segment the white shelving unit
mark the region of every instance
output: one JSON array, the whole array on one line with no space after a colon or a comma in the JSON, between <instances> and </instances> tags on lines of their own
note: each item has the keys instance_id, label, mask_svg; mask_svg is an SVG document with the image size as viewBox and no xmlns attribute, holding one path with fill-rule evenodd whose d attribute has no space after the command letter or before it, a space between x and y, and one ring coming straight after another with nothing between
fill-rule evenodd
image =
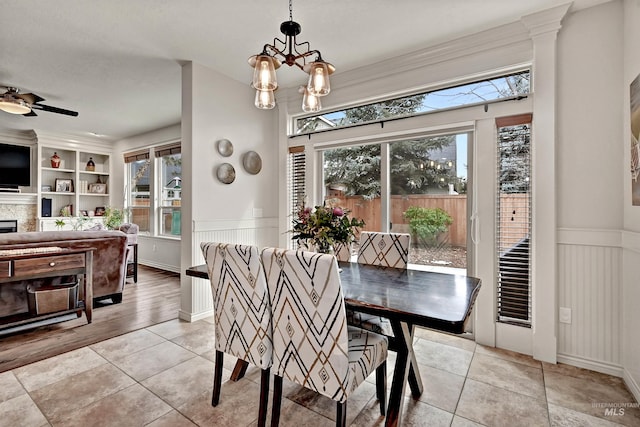
<instances>
[{"instance_id":1,"label":"white shelving unit","mask_svg":"<svg viewBox=\"0 0 640 427\"><path fill-rule=\"evenodd\" d=\"M38 226L40 230L56 230L55 221L62 218L67 224L61 229L72 229L73 218L66 218L60 213L64 207L69 206L73 217L82 216L81 211L94 212L100 207L105 207L109 205L110 199L109 189L111 170L110 154L106 152L96 152L80 150L60 146L38 145L38 155L37 159L38 171L37 211L38 215ZM51 217L42 217L42 211L43 198L51 199ZM59 168L52 167L51 158L55 152L60 158ZM85 169L90 158L95 164L95 170L91 171ZM84 224L93 224L101 218L96 217Z\"/></svg>"}]
</instances>

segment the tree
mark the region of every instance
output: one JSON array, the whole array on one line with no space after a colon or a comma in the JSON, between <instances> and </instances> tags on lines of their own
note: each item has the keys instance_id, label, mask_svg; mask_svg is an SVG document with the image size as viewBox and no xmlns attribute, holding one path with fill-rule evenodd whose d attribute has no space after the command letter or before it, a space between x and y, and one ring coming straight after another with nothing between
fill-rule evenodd
<instances>
[{"instance_id":1,"label":"tree","mask_svg":"<svg viewBox=\"0 0 640 427\"><path fill-rule=\"evenodd\" d=\"M356 124L383 122L387 119L405 117L420 112L524 95L529 94L530 73L525 71L421 94L379 102L347 109L326 115L310 117L296 121L299 133L311 132L321 126L334 125L341 128ZM393 143L391 147L391 193L396 195L423 194L430 190L447 191L448 184L454 184L454 189L459 193L466 193L466 179L456 177L456 168L449 163L455 156L441 156L442 150L455 145L455 136L447 136L416 139ZM380 145L369 145L328 150L324 152L325 185L338 184L345 189L345 195L360 195L366 198L374 198L380 195ZM523 161L519 158L503 160L511 164L508 169L510 174L517 175L515 179L520 185L528 182L521 167ZM435 104L429 107L430 100Z\"/></svg>"},{"instance_id":2,"label":"tree","mask_svg":"<svg viewBox=\"0 0 640 427\"><path fill-rule=\"evenodd\" d=\"M529 191L530 182L529 177L530 165L530 134L529 125L522 125L510 126L501 128L498 135L499 141L500 156L499 160L500 164L499 167L500 191L507 193L524 193Z\"/></svg>"},{"instance_id":3,"label":"tree","mask_svg":"<svg viewBox=\"0 0 640 427\"><path fill-rule=\"evenodd\" d=\"M391 194L423 194L427 187L441 185L441 178L452 174L455 179L455 171L441 164L441 169L437 169L437 159L433 159L433 150L439 150L455 142L453 135L409 140L392 144L391 155ZM338 184L344 187L346 195L360 195L366 198L373 198L380 195L380 145L365 145L324 151L325 185ZM386 118L413 114L420 109L427 95L421 94L382 102L345 110L345 117L338 122L338 126L344 126L353 123L360 123L384 120ZM451 181L448 176L445 183Z\"/></svg>"},{"instance_id":4,"label":"tree","mask_svg":"<svg viewBox=\"0 0 640 427\"><path fill-rule=\"evenodd\" d=\"M444 162L434 154L440 153L443 148L455 143L454 135L449 135L396 142L391 145L390 161L391 183L391 194L401 195L414 194L424 194L430 189L438 188L442 191L448 191L447 184L459 181L452 163ZM327 150L324 153L325 185L338 184L345 189L345 195L360 195L368 199L380 196L380 146L376 144Z\"/></svg>"}]
</instances>

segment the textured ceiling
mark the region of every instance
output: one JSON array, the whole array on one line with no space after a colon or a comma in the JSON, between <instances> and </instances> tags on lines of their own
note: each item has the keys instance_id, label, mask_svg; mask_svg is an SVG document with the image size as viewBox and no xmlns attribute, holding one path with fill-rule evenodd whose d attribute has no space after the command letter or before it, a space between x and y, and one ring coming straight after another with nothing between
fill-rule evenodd
<instances>
[{"instance_id":1,"label":"textured ceiling","mask_svg":"<svg viewBox=\"0 0 640 427\"><path fill-rule=\"evenodd\" d=\"M248 57L261 51L263 45L280 35L279 24L289 18L288 3L284 0L205 1L201 0L114 0L99 2L88 0L22 0L3 2L0 12L0 86L15 86L24 92L34 92L47 100L42 103L79 112L78 118L38 111L38 117L15 116L0 111L0 130L35 130L81 136L96 133L102 135L105 141L112 141L177 123L180 119L181 62L194 61L248 85L251 78L251 70L246 61ZM293 18L303 26L299 41L309 41L313 49L321 50L324 59L334 64L338 73L517 20L525 15L568 2L564 0L348 0L296 0L293 5ZM293 68L284 67L277 72L280 86L288 87L302 83L305 75ZM571 12L610 0L574 0Z\"/></svg>"}]
</instances>

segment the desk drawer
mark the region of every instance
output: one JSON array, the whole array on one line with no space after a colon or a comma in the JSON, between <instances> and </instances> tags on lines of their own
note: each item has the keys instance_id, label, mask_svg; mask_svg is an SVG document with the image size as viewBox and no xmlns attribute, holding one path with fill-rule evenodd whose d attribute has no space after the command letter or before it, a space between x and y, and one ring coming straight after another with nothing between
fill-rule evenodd
<instances>
[{"instance_id":1,"label":"desk drawer","mask_svg":"<svg viewBox=\"0 0 640 427\"><path fill-rule=\"evenodd\" d=\"M6 278L11 277L11 261L0 261L0 278Z\"/></svg>"},{"instance_id":2,"label":"desk drawer","mask_svg":"<svg viewBox=\"0 0 640 427\"><path fill-rule=\"evenodd\" d=\"M71 254L67 255L58 255L27 259L22 259L14 260L14 270L13 277L17 278L42 273L60 271L84 267L85 263L85 258L84 254Z\"/></svg>"}]
</instances>

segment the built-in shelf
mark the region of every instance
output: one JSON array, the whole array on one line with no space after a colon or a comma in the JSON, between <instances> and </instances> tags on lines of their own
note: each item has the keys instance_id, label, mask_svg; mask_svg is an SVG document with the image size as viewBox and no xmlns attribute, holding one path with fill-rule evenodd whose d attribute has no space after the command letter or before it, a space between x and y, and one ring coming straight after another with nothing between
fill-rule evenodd
<instances>
[{"instance_id":1,"label":"built-in shelf","mask_svg":"<svg viewBox=\"0 0 640 427\"><path fill-rule=\"evenodd\" d=\"M47 167L45 167L40 168L44 171L49 171L65 173L73 173L76 171L72 169L55 168Z\"/></svg>"},{"instance_id":2,"label":"built-in shelf","mask_svg":"<svg viewBox=\"0 0 640 427\"><path fill-rule=\"evenodd\" d=\"M99 207L105 207L110 205L109 185L111 166L110 156L109 152L92 152L79 150L73 146L59 146L39 145L38 156L39 171L38 175L39 191L36 198L38 217L42 214L42 198L51 199L51 214L55 219L64 207L71 207L74 217L80 216L83 211L94 211ZM69 192L43 191L43 188L54 191L61 180L70 180L71 187L75 191ZM52 228L53 222L47 217L38 220L40 230ZM103 184L102 189L106 193L90 193L89 189L95 184ZM60 168L51 168L51 158L55 152L60 162ZM94 165L95 171L85 170L90 159Z\"/></svg>"}]
</instances>

